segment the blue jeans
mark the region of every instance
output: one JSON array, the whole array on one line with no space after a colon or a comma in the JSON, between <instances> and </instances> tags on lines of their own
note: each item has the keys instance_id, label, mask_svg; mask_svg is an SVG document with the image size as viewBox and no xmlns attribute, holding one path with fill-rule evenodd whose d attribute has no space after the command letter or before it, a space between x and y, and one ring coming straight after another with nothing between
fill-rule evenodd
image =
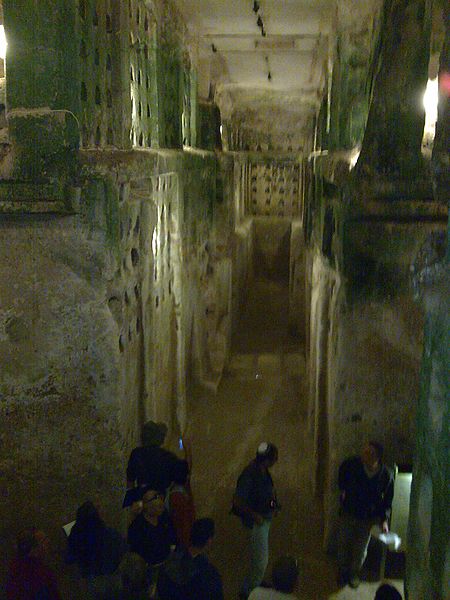
<instances>
[{"instance_id":1,"label":"blue jeans","mask_svg":"<svg viewBox=\"0 0 450 600\"><path fill-rule=\"evenodd\" d=\"M261 584L263 580L267 566L269 557L269 533L271 524L271 520L264 520L262 524L255 524L249 531L250 541L249 539L250 551L250 569L242 585L241 591L244 595L248 596L253 589Z\"/></svg>"}]
</instances>

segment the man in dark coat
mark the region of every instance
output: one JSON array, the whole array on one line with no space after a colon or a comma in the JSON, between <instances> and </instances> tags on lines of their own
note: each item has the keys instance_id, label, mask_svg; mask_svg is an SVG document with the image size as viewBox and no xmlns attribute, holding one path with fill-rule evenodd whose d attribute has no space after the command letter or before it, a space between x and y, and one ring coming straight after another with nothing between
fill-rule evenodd
<instances>
[{"instance_id":1,"label":"man in dark coat","mask_svg":"<svg viewBox=\"0 0 450 600\"><path fill-rule=\"evenodd\" d=\"M269 555L269 532L273 516L279 509L274 484L269 470L278 461L278 449L273 443L263 442L258 447L255 458L243 471L238 479L233 500L233 513L239 515L244 526L249 529L250 563L250 569L241 587L240 598L247 598L251 591L262 583L267 566Z\"/></svg>"},{"instance_id":2,"label":"man in dark coat","mask_svg":"<svg viewBox=\"0 0 450 600\"><path fill-rule=\"evenodd\" d=\"M389 520L393 496L393 473L382 463L383 451L382 445L374 441L370 441L363 449L361 455L346 459L340 466L338 480L340 492L341 507L340 524L338 542L338 559L341 583L347 583L355 589L359 584L359 574L367 554L371 528L375 525L379 525L385 533L389 530Z\"/></svg>"},{"instance_id":3,"label":"man in dark coat","mask_svg":"<svg viewBox=\"0 0 450 600\"><path fill-rule=\"evenodd\" d=\"M207 554L215 532L214 520L205 518L194 521L191 533L191 542L188 548L181 547L173 554L169 558L161 570L158 582L158 592L160 600L223 600L223 591L221 577L217 570L208 560Z\"/></svg>"},{"instance_id":4,"label":"man in dark coat","mask_svg":"<svg viewBox=\"0 0 450 600\"><path fill-rule=\"evenodd\" d=\"M131 551L140 555L150 567L157 567L165 561L176 544L176 537L175 532L164 505L164 497L158 490L146 488L143 491L142 501L143 505L142 512L134 520L130 525L128 529L128 543Z\"/></svg>"},{"instance_id":5,"label":"man in dark coat","mask_svg":"<svg viewBox=\"0 0 450 600\"><path fill-rule=\"evenodd\" d=\"M146 486L150 488L164 493L173 479L173 468L178 459L172 452L161 447L165 440L167 432L167 426L163 423L156 423L153 421L149 421L142 427L142 446L135 448L131 453L128 463L126 475L128 489L133 488L137 485L139 487Z\"/></svg>"}]
</instances>

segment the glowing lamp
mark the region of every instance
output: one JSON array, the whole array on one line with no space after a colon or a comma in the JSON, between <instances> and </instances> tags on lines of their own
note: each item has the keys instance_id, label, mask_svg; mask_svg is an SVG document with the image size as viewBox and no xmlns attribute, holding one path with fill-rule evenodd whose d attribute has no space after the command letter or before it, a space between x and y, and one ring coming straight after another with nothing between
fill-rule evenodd
<instances>
[{"instance_id":1,"label":"glowing lamp","mask_svg":"<svg viewBox=\"0 0 450 600\"><path fill-rule=\"evenodd\" d=\"M426 113L426 117L428 121L436 121L437 117L438 93L438 79L436 78L428 81L425 93L424 92L423 103Z\"/></svg>"},{"instance_id":2,"label":"glowing lamp","mask_svg":"<svg viewBox=\"0 0 450 600\"><path fill-rule=\"evenodd\" d=\"M7 42L5 34L4 26L0 24L0 58L4 60L6 55L7 46Z\"/></svg>"},{"instance_id":3,"label":"glowing lamp","mask_svg":"<svg viewBox=\"0 0 450 600\"><path fill-rule=\"evenodd\" d=\"M425 121L423 138L422 143L423 148L427 148L430 149L434 140L438 109L438 79L436 78L428 81L425 93L423 99L423 103L425 110Z\"/></svg>"}]
</instances>

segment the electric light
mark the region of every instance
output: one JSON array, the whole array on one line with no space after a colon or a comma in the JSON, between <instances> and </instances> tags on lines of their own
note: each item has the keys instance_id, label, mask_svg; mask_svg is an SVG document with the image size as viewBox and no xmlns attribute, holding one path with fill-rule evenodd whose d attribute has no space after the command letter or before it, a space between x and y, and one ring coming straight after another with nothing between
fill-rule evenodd
<instances>
[{"instance_id":1,"label":"electric light","mask_svg":"<svg viewBox=\"0 0 450 600\"><path fill-rule=\"evenodd\" d=\"M428 81L425 93L424 92L423 103L426 113L426 120L429 122L436 122L437 118L438 92L438 79L436 78Z\"/></svg>"},{"instance_id":2,"label":"electric light","mask_svg":"<svg viewBox=\"0 0 450 600\"><path fill-rule=\"evenodd\" d=\"M438 78L428 80L427 87L423 99L423 103L425 110L425 120L423 140L423 145L428 146L434 141L435 129L437 119L438 99Z\"/></svg>"},{"instance_id":3,"label":"electric light","mask_svg":"<svg viewBox=\"0 0 450 600\"><path fill-rule=\"evenodd\" d=\"M157 229L155 228L153 232L152 239L152 251L155 258L158 253L159 247L159 239Z\"/></svg>"},{"instance_id":4,"label":"electric light","mask_svg":"<svg viewBox=\"0 0 450 600\"><path fill-rule=\"evenodd\" d=\"M4 60L6 55L7 46L7 42L5 34L4 26L0 24L0 58Z\"/></svg>"},{"instance_id":5,"label":"electric light","mask_svg":"<svg viewBox=\"0 0 450 600\"><path fill-rule=\"evenodd\" d=\"M355 167L359 157L361 149L359 147L355 147L352 151L351 155L350 156L349 166L349 170L351 170Z\"/></svg>"}]
</instances>

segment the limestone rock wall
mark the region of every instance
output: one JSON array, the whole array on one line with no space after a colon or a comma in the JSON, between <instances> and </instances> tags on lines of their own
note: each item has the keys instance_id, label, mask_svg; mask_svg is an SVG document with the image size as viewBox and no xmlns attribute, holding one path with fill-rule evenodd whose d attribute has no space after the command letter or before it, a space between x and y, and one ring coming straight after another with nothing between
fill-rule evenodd
<instances>
[{"instance_id":1,"label":"limestone rock wall","mask_svg":"<svg viewBox=\"0 0 450 600\"><path fill-rule=\"evenodd\" d=\"M38 524L52 532L70 519L76 506L87 497L96 498L101 494L105 509L111 513L122 492L118 487L123 479L123 448L120 421L121 398L119 394L120 363L115 324L106 300L109 265L102 235L90 234L76 217L32 217L2 220L0 317L1 321L0 350L1 374L0 391L1 426L2 536L16 531L27 524Z\"/></svg>"},{"instance_id":2,"label":"limestone rock wall","mask_svg":"<svg viewBox=\"0 0 450 600\"><path fill-rule=\"evenodd\" d=\"M448 393L449 383L448 371L449 357L449 280L447 232L429 236L418 255L414 265L414 278L418 300L425 311L424 344L416 423L417 431L408 535L408 558L405 588L411 600L418 600L425 597L436 599L447 598L450 578L449 545L450 520L448 513L449 478L449 456L448 435L449 413Z\"/></svg>"},{"instance_id":3,"label":"limestone rock wall","mask_svg":"<svg viewBox=\"0 0 450 600\"><path fill-rule=\"evenodd\" d=\"M51 533L73 517L75 508L87 497L106 497L105 514L116 518L123 490L124 466L130 448L138 442L140 426L148 417L166 421L169 427L169 443L187 426L187 390L192 377L200 384L216 387L228 355L233 307L239 304L247 253L231 250L235 222L233 160L194 150L182 152L181 147L197 144L197 94L194 58L181 17L172 1L93 2L17 2L5 1L5 26L10 47L18 51L8 53L8 143L3 146L0 168L0 211L5 235L2 244L0 323L1 460L3 503L1 522L5 536L25 521L45 527ZM40 489L28 514L13 509L31 486ZM203 132L218 132L218 112L213 106L214 122L208 123L209 113L201 124ZM240 265L234 278L233 259ZM238 298L232 305L233 285Z\"/></svg>"},{"instance_id":4,"label":"limestone rock wall","mask_svg":"<svg viewBox=\"0 0 450 600\"><path fill-rule=\"evenodd\" d=\"M389 203L381 199L363 197L357 187L352 189L341 184L342 170L329 170L328 164L334 157L330 155L315 166L312 191L317 195L308 197L305 263L301 271L306 281L305 331L310 375L310 421L315 441L315 482L317 494L323 497L326 519L325 542L333 541L333 528L338 505L337 470L340 463L346 456L357 453L366 440L375 439L384 444L387 464L413 465L416 430L415 424L422 352L423 311L415 304L410 274L415 257L427 236L442 231L446 220L446 207L433 201L405 200Z\"/></svg>"},{"instance_id":5,"label":"limestone rock wall","mask_svg":"<svg viewBox=\"0 0 450 600\"><path fill-rule=\"evenodd\" d=\"M324 497L326 517L326 539L330 541L338 503L337 470L340 463L345 457L358 452L366 440L375 439L384 445L387 464L413 465L416 429L416 408L419 390L422 342L423 313L414 301L412 289L404 286L415 253L428 233L435 226L418 224L403 231L402 251L396 258L392 251L392 226L388 225L379 241L390 247L388 264L384 264L379 245L376 260L378 277L356 282L345 270L336 269L332 262L320 253L308 253L306 261L311 263L311 288L307 310L310 387L310 421L314 431L316 454L316 491ZM396 291L390 283L393 279L387 274L395 270ZM411 249L409 253L405 253L406 241Z\"/></svg>"},{"instance_id":6,"label":"limestone rock wall","mask_svg":"<svg viewBox=\"0 0 450 600\"><path fill-rule=\"evenodd\" d=\"M234 161L234 185L233 189L234 199L234 220L235 226L232 246L233 266L233 275L232 298L233 314L232 332L237 330L239 319L239 313L244 301L247 289L253 276L253 257L254 231L252 219L247 216L245 207L250 193L250 166L244 157L236 155Z\"/></svg>"},{"instance_id":7,"label":"limestone rock wall","mask_svg":"<svg viewBox=\"0 0 450 600\"><path fill-rule=\"evenodd\" d=\"M20 215L2 218L0 330L0 418L2 491L1 535L7 537L25 523L38 524L54 535L61 525L71 520L77 506L87 498L100 498L105 515L119 523L125 463L132 446L139 442L139 428L147 417L165 421L170 426L169 442L186 427L187 374L192 364L199 384L217 384L228 354L231 325L232 260L228 250L233 223L226 215L232 214L233 163L224 159L220 166L212 153L108 153L86 152L82 157L78 211L71 215ZM222 183L216 196L218 172ZM22 500L32 496L32 506Z\"/></svg>"}]
</instances>

